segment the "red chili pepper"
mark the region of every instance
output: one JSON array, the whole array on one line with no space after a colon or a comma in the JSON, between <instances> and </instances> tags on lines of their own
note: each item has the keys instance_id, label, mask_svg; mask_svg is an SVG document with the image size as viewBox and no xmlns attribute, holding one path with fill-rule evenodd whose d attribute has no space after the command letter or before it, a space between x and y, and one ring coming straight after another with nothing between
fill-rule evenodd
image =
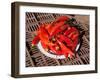
<instances>
[{"instance_id":1,"label":"red chili pepper","mask_svg":"<svg viewBox=\"0 0 100 80\"><path fill-rule=\"evenodd\" d=\"M70 19L66 16L62 16L60 17L56 20L56 22L61 21L66 21Z\"/></svg>"},{"instance_id":2,"label":"red chili pepper","mask_svg":"<svg viewBox=\"0 0 100 80\"><path fill-rule=\"evenodd\" d=\"M57 33L55 33L57 29L58 29L65 24L63 23L65 22L60 22L54 26L50 33L50 36L53 36L55 34Z\"/></svg>"},{"instance_id":3,"label":"red chili pepper","mask_svg":"<svg viewBox=\"0 0 100 80\"><path fill-rule=\"evenodd\" d=\"M69 54L71 58L74 54L70 49L61 42L58 40L56 41L58 42L60 46L62 51L64 52L62 53L66 56L64 57L68 57Z\"/></svg>"},{"instance_id":4,"label":"red chili pepper","mask_svg":"<svg viewBox=\"0 0 100 80\"><path fill-rule=\"evenodd\" d=\"M48 32L47 31L44 26L45 25L41 25L38 31L36 32L38 33L37 36L36 35L32 42L32 46L35 45L40 41L38 40L44 41L44 43L48 42L49 36Z\"/></svg>"},{"instance_id":5,"label":"red chili pepper","mask_svg":"<svg viewBox=\"0 0 100 80\"><path fill-rule=\"evenodd\" d=\"M79 33L77 29L74 29L73 32L68 35L68 37L72 39L73 43L72 50L75 51L76 45L77 47L79 37Z\"/></svg>"},{"instance_id":6,"label":"red chili pepper","mask_svg":"<svg viewBox=\"0 0 100 80\"><path fill-rule=\"evenodd\" d=\"M68 37L72 39L73 41L77 36L78 38L79 33L78 30L75 30L69 34Z\"/></svg>"},{"instance_id":7,"label":"red chili pepper","mask_svg":"<svg viewBox=\"0 0 100 80\"><path fill-rule=\"evenodd\" d=\"M66 30L66 34L65 32L66 36L67 36L73 41L72 43L72 47L71 45L72 49L71 47L72 51L74 51L78 43L78 38L79 34L77 30L73 27L73 28L68 31L68 33Z\"/></svg>"},{"instance_id":8,"label":"red chili pepper","mask_svg":"<svg viewBox=\"0 0 100 80\"><path fill-rule=\"evenodd\" d=\"M47 44L46 44L42 41L41 40L41 44L43 48L47 51L49 50L49 48Z\"/></svg>"},{"instance_id":9,"label":"red chili pepper","mask_svg":"<svg viewBox=\"0 0 100 80\"><path fill-rule=\"evenodd\" d=\"M69 29L64 32L64 35L68 36L69 34L75 31L77 31L76 28L73 27Z\"/></svg>"},{"instance_id":10,"label":"red chili pepper","mask_svg":"<svg viewBox=\"0 0 100 80\"><path fill-rule=\"evenodd\" d=\"M57 50L56 47L59 47L57 45L55 46L49 46L50 50L54 53L58 55L62 55L62 53L63 55L62 50Z\"/></svg>"},{"instance_id":11,"label":"red chili pepper","mask_svg":"<svg viewBox=\"0 0 100 80\"><path fill-rule=\"evenodd\" d=\"M36 45L40 40L39 36L37 34L37 37L36 35L32 41L32 46Z\"/></svg>"},{"instance_id":12,"label":"red chili pepper","mask_svg":"<svg viewBox=\"0 0 100 80\"><path fill-rule=\"evenodd\" d=\"M64 25L64 27L67 27L68 25L67 23L66 26L64 24L65 23L65 21L69 20L69 18L67 16L62 16L58 18L56 21L48 25L48 26L46 26L46 29L47 29L50 35L53 36L55 34L59 32L63 29L60 29L60 27L63 27L63 25ZM59 20L59 23L58 23ZM55 31L57 31L55 32ZM59 28L59 29L58 28ZM60 29L60 30L59 29Z\"/></svg>"},{"instance_id":13,"label":"red chili pepper","mask_svg":"<svg viewBox=\"0 0 100 80\"><path fill-rule=\"evenodd\" d=\"M61 30L66 30L70 27L69 24L66 24L60 27Z\"/></svg>"},{"instance_id":14,"label":"red chili pepper","mask_svg":"<svg viewBox=\"0 0 100 80\"><path fill-rule=\"evenodd\" d=\"M62 32L70 26L66 24L61 26L59 28L59 25L57 29L55 28L54 32L51 32L53 33L49 36L54 36L59 33Z\"/></svg>"},{"instance_id":15,"label":"red chili pepper","mask_svg":"<svg viewBox=\"0 0 100 80\"><path fill-rule=\"evenodd\" d=\"M59 40L62 42L66 42L65 43L69 45L67 46L73 46L73 41L69 38L67 36L61 35L60 36Z\"/></svg>"},{"instance_id":16,"label":"red chili pepper","mask_svg":"<svg viewBox=\"0 0 100 80\"><path fill-rule=\"evenodd\" d=\"M78 32L72 35L72 40L75 41L73 40L78 39L79 33Z\"/></svg>"},{"instance_id":17,"label":"red chili pepper","mask_svg":"<svg viewBox=\"0 0 100 80\"><path fill-rule=\"evenodd\" d=\"M51 33L49 32L51 32L53 28L52 23L45 26L45 27L49 34Z\"/></svg>"},{"instance_id":18,"label":"red chili pepper","mask_svg":"<svg viewBox=\"0 0 100 80\"><path fill-rule=\"evenodd\" d=\"M42 39L45 38L43 39L48 39L49 37L49 35L47 31L44 27L41 27L38 32L40 38ZM44 37L44 35L45 35L45 36Z\"/></svg>"},{"instance_id":19,"label":"red chili pepper","mask_svg":"<svg viewBox=\"0 0 100 80\"><path fill-rule=\"evenodd\" d=\"M38 32L38 33L40 40L46 44L48 44L49 39L49 35L46 29L44 28L46 27L40 27L39 31Z\"/></svg>"}]
</instances>

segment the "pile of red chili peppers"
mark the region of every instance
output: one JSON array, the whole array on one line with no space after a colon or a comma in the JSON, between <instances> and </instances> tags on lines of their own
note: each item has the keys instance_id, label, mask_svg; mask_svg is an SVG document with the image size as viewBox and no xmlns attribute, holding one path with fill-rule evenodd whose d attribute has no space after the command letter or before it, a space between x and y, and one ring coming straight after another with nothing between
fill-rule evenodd
<instances>
[{"instance_id":1,"label":"pile of red chili peppers","mask_svg":"<svg viewBox=\"0 0 100 80\"><path fill-rule=\"evenodd\" d=\"M42 46L45 50L53 53L57 55L64 55L67 59L67 57L71 57L70 58L75 55L75 50L77 45L79 41L79 33L78 29L74 26L69 25L67 22L68 21L71 19L66 16L62 16L60 17L50 24L45 24L41 25L38 31L37 30L37 34L34 38L32 42L32 46L37 45L38 42L40 41L42 45Z\"/></svg>"}]
</instances>

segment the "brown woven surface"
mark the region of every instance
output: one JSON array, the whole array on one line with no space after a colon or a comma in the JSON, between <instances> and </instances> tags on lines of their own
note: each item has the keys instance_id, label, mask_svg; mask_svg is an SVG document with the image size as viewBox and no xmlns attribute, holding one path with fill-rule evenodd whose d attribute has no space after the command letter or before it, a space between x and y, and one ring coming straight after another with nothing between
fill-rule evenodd
<instances>
[{"instance_id":1,"label":"brown woven surface","mask_svg":"<svg viewBox=\"0 0 100 80\"><path fill-rule=\"evenodd\" d=\"M76 57L63 59L54 59L46 56L39 51L37 47L36 46L34 50L31 49L31 43L34 36L32 35L37 33L34 32L39 29L39 25L42 24L46 23L50 23L56 19L58 17L63 15L65 14L57 14L41 13L32 13L28 12L30 13L26 13L26 67L30 67L34 66L35 67L46 66L50 66L65 65L76 65L89 64L89 60L90 62L89 57L89 16L76 15L75 17L74 15L74 17L78 22L78 23L85 32L84 36L82 37L83 41L82 45L79 52L77 53ZM73 17L73 16L69 15L65 15L71 18L72 17Z\"/></svg>"}]
</instances>

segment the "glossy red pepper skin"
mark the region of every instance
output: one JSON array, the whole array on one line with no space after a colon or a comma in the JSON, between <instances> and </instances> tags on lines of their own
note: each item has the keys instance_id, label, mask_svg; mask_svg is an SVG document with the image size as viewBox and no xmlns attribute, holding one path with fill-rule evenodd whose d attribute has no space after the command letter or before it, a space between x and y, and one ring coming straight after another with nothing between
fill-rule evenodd
<instances>
[{"instance_id":1,"label":"glossy red pepper skin","mask_svg":"<svg viewBox=\"0 0 100 80\"><path fill-rule=\"evenodd\" d=\"M38 30L38 35L41 41L43 41L46 45L49 40L49 35L46 29L44 28L46 27L40 27L39 32ZM44 35L45 35L45 36L44 37Z\"/></svg>"},{"instance_id":2,"label":"glossy red pepper skin","mask_svg":"<svg viewBox=\"0 0 100 80\"><path fill-rule=\"evenodd\" d=\"M66 31L64 33L65 36L67 36L71 33L78 30L75 29L77 28L71 27L73 28L70 28Z\"/></svg>"},{"instance_id":3,"label":"glossy red pepper skin","mask_svg":"<svg viewBox=\"0 0 100 80\"><path fill-rule=\"evenodd\" d=\"M66 16L63 16L59 17L57 20L56 18L56 22L63 21L68 21L70 19Z\"/></svg>"},{"instance_id":4,"label":"glossy red pepper skin","mask_svg":"<svg viewBox=\"0 0 100 80\"><path fill-rule=\"evenodd\" d=\"M69 54L71 58L74 54L72 50L71 50L60 41L58 39L57 42L58 42L60 46L62 51L63 51L63 53L67 59L68 56Z\"/></svg>"},{"instance_id":5,"label":"glossy red pepper skin","mask_svg":"<svg viewBox=\"0 0 100 80\"><path fill-rule=\"evenodd\" d=\"M79 38L79 33L77 31L76 33L72 35L72 39L74 42L74 40Z\"/></svg>"},{"instance_id":6,"label":"glossy red pepper skin","mask_svg":"<svg viewBox=\"0 0 100 80\"><path fill-rule=\"evenodd\" d=\"M54 53L58 55L62 55L63 54L62 50L56 50L56 46L49 46L50 50Z\"/></svg>"},{"instance_id":7,"label":"glossy red pepper skin","mask_svg":"<svg viewBox=\"0 0 100 80\"><path fill-rule=\"evenodd\" d=\"M45 27L49 34L50 34L51 30L52 32L53 26L52 25L53 23L46 25Z\"/></svg>"},{"instance_id":8,"label":"glossy red pepper skin","mask_svg":"<svg viewBox=\"0 0 100 80\"><path fill-rule=\"evenodd\" d=\"M50 33L50 36L53 36L54 35L56 30L60 28L60 27L64 25L64 22L60 22L54 26L53 27L53 28Z\"/></svg>"},{"instance_id":9,"label":"glossy red pepper skin","mask_svg":"<svg viewBox=\"0 0 100 80\"><path fill-rule=\"evenodd\" d=\"M64 33L64 35L69 37L72 41L72 49L71 47L72 51L75 51L76 45L77 47L79 37L79 33L77 29L73 27L71 28L67 31Z\"/></svg>"},{"instance_id":10,"label":"glossy red pepper skin","mask_svg":"<svg viewBox=\"0 0 100 80\"><path fill-rule=\"evenodd\" d=\"M78 31L74 31L67 36L73 40L75 40L77 37L78 39L79 33Z\"/></svg>"},{"instance_id":11,"label":"glossy red pepper skin","mask_svg":"<svg viewBox=\"0 0 100 80\"><path fill-rule=\"evenodd\" d=\"M61 26L54 26L57 27L53 30L55 31L52 31L51 36L50 34L51 37L56 35L61 32L62 32L70 26L66 24L65 24Z\"/></svg>"},{"instance_id":12,"label":"glossy red pepper skin","mask_svg":"<svg viewBox=\"0 0 100 80\"><path fill-rule=\"evenodd\" d=\"M41 40L41 44L43 48L47 51L49 50L49 46L48 46L46 42L46 44L42 41Z\"/></svg>"},{"instance_id":13,"label":"glossy red pepper skin","mask_svg":"<svg viewBox=\"0 0 100 80\"><path fill-rule=\"evenodd\" d=\"M68 44L69 48L70 47L74 45L72 40L66 36L62 35L60 35L59 40L62 42L66 42L64 43Z\"/></svg>"},{"instance_id":14,"label":"glossy red pepper skin","mask_svg":"<svg viewBox=\"0 0 100 80\"><path fill-rule=\"evenodd\" d=\"M62 31L63 29L60 28L62 27L66 27L64 28L68 27L68 24L64 25L66 20L67 21L70 19L66 16L62 16L60 17L54 22L50 25L49 26L48 30L51 37L52 36L53 36L58 33Z\"/></svg>"},{"instance_id":15,"label":"glossy red pepper skin","mask_svg":"<svg viewBox=\"0 0 100 80\"><path fill-rule=\"evenodd\" d=\"M49 36L48 32L45 28L45 25L41 25L38 31L37 32L37 36L35 36L32 42L33 47L35 45L40 41L42 41L43 44L44 42L43 47L45 43L45 48L46 46L46 45L49 40Z\"/></svg>"},{"instance_id":16,"label":"glossy red pepper skin","mask_svg":"<svg viewBox=\"0 0 100 80\"><path fill-rule=\"evenodd\" d=\"M36 45L40 40L39 36L37 34L37 37L36 35L32 41L32 45Z\"/></svg>"}]
</instances>

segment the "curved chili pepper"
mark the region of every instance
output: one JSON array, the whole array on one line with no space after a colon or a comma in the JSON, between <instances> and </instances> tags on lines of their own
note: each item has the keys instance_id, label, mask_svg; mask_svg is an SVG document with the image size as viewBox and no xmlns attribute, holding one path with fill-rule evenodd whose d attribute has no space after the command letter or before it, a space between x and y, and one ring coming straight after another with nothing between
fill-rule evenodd
<instances>
[{"instance_id":1,"label":"curved chili pepper","mask_svg":"<svg viewBox=\"0 0 100 80\"><path fill-rule=\"evenodd\" d=\"M69 46L72 49L72 51L74 51L78 43L78 34L73 36L73 39L72 38L71 39L66 36L63 35L60 35L60 37L59 39L61 42L65 42L66 44L68 44L67 46ZM74 40L72 41L72 40ZM72 39L72 40L71 40Z\"/></svg>"},{"instance_id":2,"label":"curved chili pepper","mask_svg":"<svg viewBox=\"0 0 100 80\"><path fill-rule=\"evenodd\" d=\"M36 35L32 41L32 46L36 45L40 40L39 36L37 34L37 37Z\"/></svg>"},{"instance_id":3,"label":"curved chili pepper","mask_svg":"<svg viewBox=\"0 0 100 80\"><path fill-rule=\"evenodd\" d=\"M55 28L54 32L51 32L53 33L49 36L54 36L59 33L62 32L70 26L66 24L64 25L59 27L59 25L57 29Z\"/></svg>"},{"instance_id":4,"label":"curved chili pepper","mask_svg":"<svg viewBox=\"0 0 100 80\"><path fill-rule=\"evenodd\" d=\"M73 40L78 39L79 34L77 33L72 35L72 40L75 41Z\"/></svg>"},{"instance_id":5,"label":"curved chili pepper","mask_svg":"<svg viewBox=\"0 0 100 80\"><path fill-rule=\"evenodd\" d=\"M44 27L41 27L38 32L40 38L42 39L45 38L43 39L49 39L49 35L47 31ZM45 36L44 37L44 35L45 35ZM43 37L43 38L42 38L42 37Z\"/></svg>"},{"instance_id":6,"label":"curved chili pepper","mask_svg":"<svg viewBox=\"0 0 100 80\"><path fill-rule=\"evenodd\" d=\"M48 44L49 39L49 35L46 29L44 28L46 27L40 27L39 31L38 32L38 33L40 40L46 44Z\"/></svg>"},{"instance_id":7,"label":"curved chili pepper","mask_svg":"<svg viewBox=\"0 0 100 80\"><path fill-rule=\"evenodd\" d=\"M74 29L73 32L69 33L68 37L71 38L72 38L73 41L77 36L78 38L79 33L77 29Z\"/></svg>"},{"instance_id":8,"label":"curved chili pepper","mask_svg":"<svg viewBox=\"0 0 100 80\"><path fill-rule=\"evenodd\" d=\"M77 31L77 29L73 27L64 32L64 35L68 36L69 34L75 31Z\"/></svg>"},{"instance_id":9,"label":"curved chili pepper","mask_svg":"<svg viewBox=\"0 0 100 80\"><path fill-rule=\"evenodd\" d=\"M51 32L53 28L52 23L45 26L45 27L49 34L51 33L49 32Z\"/></svg>"},{"instance_id":10,"label":"curved chili pepper","mask_svg":"<svg viewBox=\"0 0 100 80\"><path fill-rule=\"evenodd\" d=\"M56 47L54 46L49 46L50 50L54 53L58 55L62 55L63 54L61 50L56 50Z\"/></svg>"},{"instance_id":11,"label":"curved chili pepper","mask_svg":"<svg viewBox=\"0 0 100 80\"><path fill-rule=\"evenodd\" d=\"M52 36L57 33L60 32L62 29L60 29L60 27L62 27L63 25L66 27L69 25L67 24L66 26L64 25L65 24L65 21L69 20L69 18L67 16L62 16L56 20L56 21L48 25L48 26L46 26L46 29L47 29L50 35ZM60 22L58 23L58 21ZM59 28L59 29L58 28ZM59 29L60 29L60 30ZM55 31L56 31L56 32Z\"/></svg>"},{"instance_id":12,"label":"curved chili pepper","mask_svg":"<svg viewBox=\"0 0 100 80\"><path fill-rule=\"evenodd\" d=\"M68 47L64 45L61 41L57 40L57 42L58 42L60 46L62 51L64 52L62 53L66 56L64 57L68 57L69 54L71 58L74 54Z\"/></svg>"},{"instance_id":13,"label":"curved chili pepper","mask_svg":"<svg viewBox=\"0 0 100 80\"><path fill-rule=\"evenodd\" d=\"M66 16L62 16L60 17L56 20L56 22L61 21L66 21L70 19Z\"/></svg>"},{"instance_id":14,"label":"curved chili pepper","mask_svg":"<svg viewBox=\"0 0 100 80\"><path fill-rule=\"evenodd\" d=\"M77 29L73 27L72 28L64 33L64 35L68 36L72 41L71 47L72 51L74 51L78 43L78 39L79 33ZM68 42L66 43L70 45ZM68 40L68 39L67 38L67 40Z\"/></svg>"},{"instance_id":15,"label":"curved chili pepper","mask_svg":"<svg viewBox=\"0 0 100 80\"><path fill-rule=\"evenodd\" d=\"M53 36L55 34L57 33L55 33L57 29L58 29L65 24L63 23L65 22L60 22L54 26L50 33L50 36Z\"/></svg>"},{"instance_id":16,"label":"curved chili pepper","mask_svg":"<svg viewBox=\"0 0 100 80\"><path fill-rule=\"evenodd\" d=\"M65 43L69 45L67 46L73 46L73 41L69 38L67 36L61 35L60 36L59 40L62 42L66 42Z\"/></svg>"},{"instance_id":17,"label":"curved chili pepper","mask_svg":"<svg viewBox=\"0 0 100 80\"><path fill-rule=\"evenodd\" d=\"M41 40L41 44L43 48L47 51L49 50L49 48L47 44L46 44L42 41Z\"/></svg>"},{"instance_id":18,"label":"curved chili pepper","mask_svg":"<svg viewBox=\"0 0 100 80\"><path fill-rule=\"evenodd\" d=\"M45 25L41 25L38 31L36 32L38 33L37 36L35 36L32 42L32 46L37 44L39 41L40 40L46 42L44 43L48 42L49 36L48 32L47 31L44 26ZM45 36L44 37L44 35L45 35Z\"/></svg>"}]
</instances>

